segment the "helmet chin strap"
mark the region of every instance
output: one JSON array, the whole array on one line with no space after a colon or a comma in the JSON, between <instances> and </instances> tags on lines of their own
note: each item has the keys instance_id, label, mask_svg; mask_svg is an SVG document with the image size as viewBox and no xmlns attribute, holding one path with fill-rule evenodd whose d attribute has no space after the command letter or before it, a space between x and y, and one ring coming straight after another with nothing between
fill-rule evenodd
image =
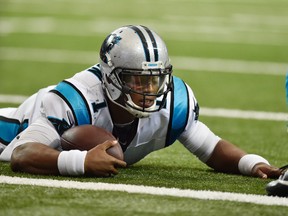
<instances>
[{"instance_id":1,"label":"helmet chin strap","mask_svg":"<svg viewBox=\"0 0 288 216\"><path fill-rule=\"evenodd\" d=\"M137 110L133 108L128 105L126 105L125 109L132 114L137 118L146 118L150 116L150 113L146 112L144 112Z\"/></svg>"},{"instance_id":2,"label":"helmet chin strap","mask_svg":"<svg viewBox=\"0 0 288 216\"><path fill-rule=\"evenodd\" d=\"M153 105L147 108L143 108L134 103L130 95L129 94L125 94L128 99L125 105L126 105L127 110L135 116L139 118L142 118L149 117L150 113L148 112L154 111L156 106L156 99L153 104ZM144 100L145 102L145 97ZM144 111L141 111L142 110Z\"/></svg>"}]
</instances>

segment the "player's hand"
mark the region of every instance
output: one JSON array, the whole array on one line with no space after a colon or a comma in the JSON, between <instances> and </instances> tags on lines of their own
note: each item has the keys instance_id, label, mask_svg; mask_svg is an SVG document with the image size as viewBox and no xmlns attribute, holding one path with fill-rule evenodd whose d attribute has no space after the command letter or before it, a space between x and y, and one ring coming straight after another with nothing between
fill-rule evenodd
<instances>
[{"instance_id":1,"label":"player's hand","mask_svg":"<svg viewBox=\"0 0 288 216\"><path fill-rule=\"evenodd\" d=\"M117 171L116 167L126 167L126 162L125 162L114 157L110 155L106 152L107 149L111 147L117 143L116 141L107 141L101 144L100 144L88 151L85 160L85 174L87 175L91 175L101 177L109 177L109 176L118 174L118 169Z\"/></svg>"},{"instance_id":2,"label":"player's hand","mask_svg":"<svg viewBox=\"0 0 288 216\"><path fill-rule=\"evenodd\" d=\"M279 168L268 165L264 163L259 163L255 165L252 170L252 176L259 177L264 179L271 178L276 178L280 176L281 174L281 170Z\"/></svg>"}]
</instances>

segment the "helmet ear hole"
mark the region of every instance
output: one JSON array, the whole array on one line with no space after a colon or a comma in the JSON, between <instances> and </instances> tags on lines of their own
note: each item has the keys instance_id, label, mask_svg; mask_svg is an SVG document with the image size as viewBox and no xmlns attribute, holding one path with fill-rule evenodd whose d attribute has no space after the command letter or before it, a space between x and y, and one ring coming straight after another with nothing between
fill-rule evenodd
<instances>
[{"instance_id":1,"label":"helmet ear hole","mask_svg":"<svg viewBox=\"0 0 288 216\"><path fill-rule=\"evenodd\" d=\"M112 81L110 77L106 74L105 75L107 76L105 76L108 83L111 84L112 84Z\"/></svg>"}]
</instances>

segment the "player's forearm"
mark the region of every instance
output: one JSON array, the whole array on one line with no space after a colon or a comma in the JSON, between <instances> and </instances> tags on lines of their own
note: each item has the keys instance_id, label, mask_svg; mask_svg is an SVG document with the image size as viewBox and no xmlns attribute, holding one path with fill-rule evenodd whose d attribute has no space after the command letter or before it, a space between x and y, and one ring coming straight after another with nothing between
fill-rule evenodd
<instances>
[{"instance_id":1,"label":"player's forearm","mask_svg":"<svg viewBox=\"0 0 288 216\"><path fill-rule=\"evenodd\" d=\"M39 143L27 143L22 145L15 148L12 154L11 159L11 167L13 171L18 172L25 172L33 174L55 175L59 174L57 163L57 159L60 152L43 144Z\"/></svg>"},{"instance_id":2,"label":"player's forearm","mask_svg":"<svg viewBox=\"0 0 288 216\"><path fill-rule=\"evenodd\" d=\"M239 173L238 165L239 161L246 153L242 150L227 141L223 140L220 140L217 144L211 156L208 160L206 164L211 167L217 171L229 173Z\"/></svg>"}]
</instances>

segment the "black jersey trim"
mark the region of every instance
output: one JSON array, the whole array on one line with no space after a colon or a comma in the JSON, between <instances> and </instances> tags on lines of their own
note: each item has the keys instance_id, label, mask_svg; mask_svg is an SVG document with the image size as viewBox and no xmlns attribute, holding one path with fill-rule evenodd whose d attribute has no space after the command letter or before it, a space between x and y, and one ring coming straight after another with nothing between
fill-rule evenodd
<instances>
[{"instance_id":1,"label":"black jersey trim","mask_svg":"<svg viewBox=\"0 0 288 216\"><path fill-rule=\"evenodd\" d=\"M92 73L101 81L102 81L102 73L99 67L99 64L95 65L91 67L88 69L86 70Z\"/></svg>"}]
</instances>

